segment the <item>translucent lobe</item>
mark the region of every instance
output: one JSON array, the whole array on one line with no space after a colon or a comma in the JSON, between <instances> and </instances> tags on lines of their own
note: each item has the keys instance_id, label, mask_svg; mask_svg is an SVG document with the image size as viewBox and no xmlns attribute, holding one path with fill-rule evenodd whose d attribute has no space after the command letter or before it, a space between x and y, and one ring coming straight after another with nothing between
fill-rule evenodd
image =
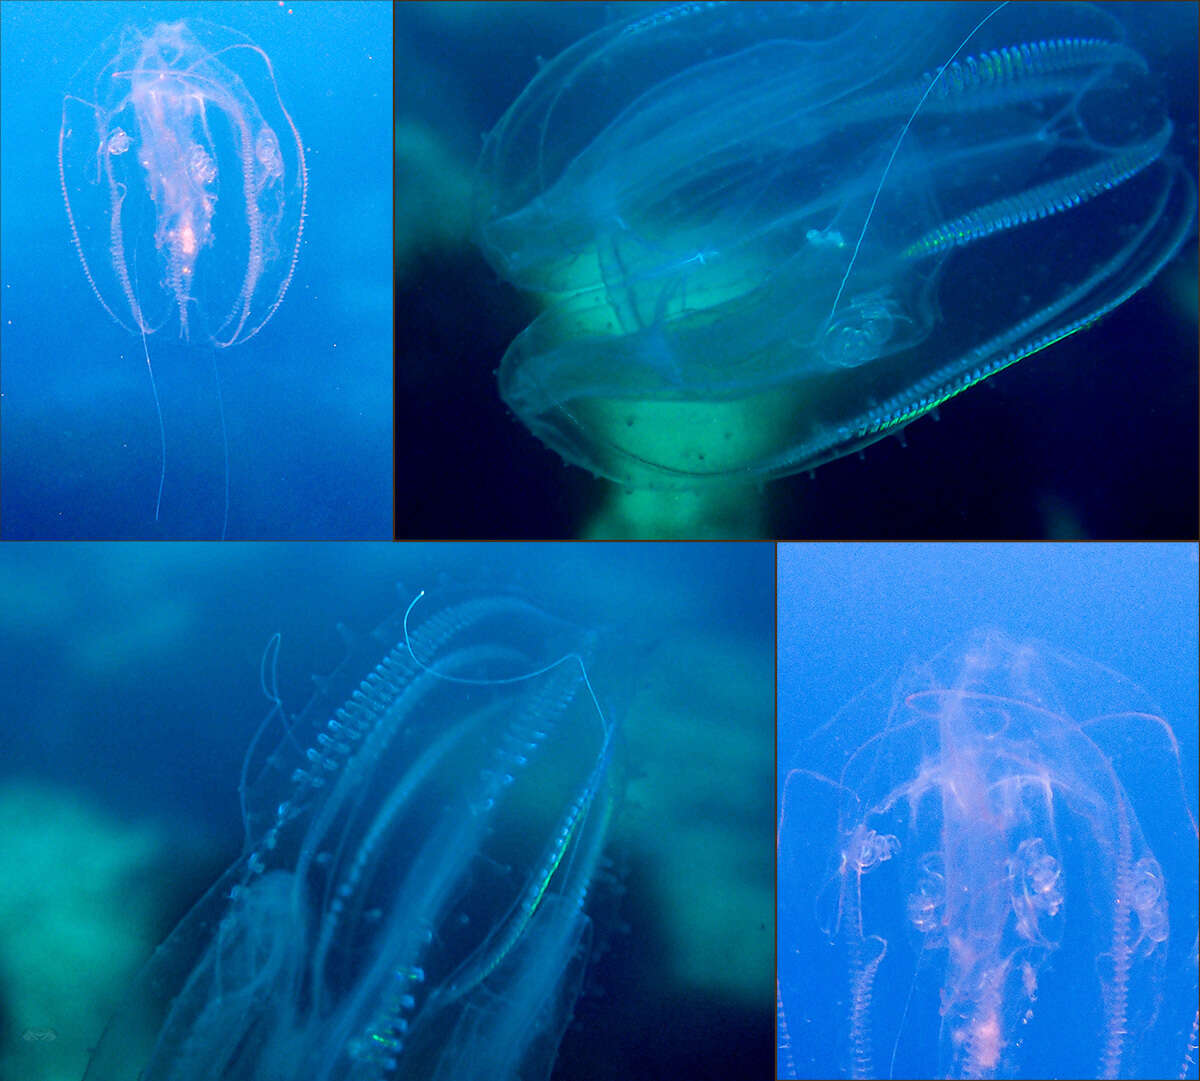
<instances>
[{"instance_id":1,"label":"translucent lobe","mask_svg":"<svg viewBox=\"0 0 1200 1081\"><path fill-rule=\"evenodd\" d=\"M715 477L775 475L802 470L873 441L975 382L1086 325L1143 286L1183 241L1195 212L1192 183L1166 152L1173 131L1151 72L1108 16L1077 6L1010 4L991 17L978 5L681 5L605 27L543 67L484 144L477 215L484 252L501 274L540 297L543 313L511 344L500 370L501 394L532 431L567 460L624 483L677 488ZM695 448L686 436L703 428L711 435Z\"/></svg>"},{"instance_id":2,"label":"translucent lobe","mask_svg":"<svg viewBox=\"0 0 1200 1081\"><path fill-rule=\"evenodd\" d=\"M236 32L199 22L180 22L128 29L102 45L75 78L64 98L59 147L60 180L69 222L82 268L98 300L116 321L133 332L154 333L174 318L180 335L228 347L253 337L274 314L290 284L298 255L306 204L307 174L301 138L280 97L267 54Z\"/></svg>"}]
</instances>

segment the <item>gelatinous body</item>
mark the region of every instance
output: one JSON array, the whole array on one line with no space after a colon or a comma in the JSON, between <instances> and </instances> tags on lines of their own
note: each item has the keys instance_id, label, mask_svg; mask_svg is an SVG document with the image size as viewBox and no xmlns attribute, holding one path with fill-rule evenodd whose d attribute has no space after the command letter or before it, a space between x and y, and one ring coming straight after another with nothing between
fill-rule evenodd
<instances>
[{"instance_id":1,"label":"gelatinous body","mask_svg":"<svg viewBox=\"0 0 1200 1081\"><path fill-rule=\"evenodd\" d=\"M516 596L461 597L422 600L364 641L287 732L245 793L247 850L156 952L128 1005L106 1033L87 1074L88 1081L304 1081L546 1077L578 994L591 937L589 895L615 801L614 730L598 706L585 664L595 642Z\"/></svg>"},{"instance_id":2,"label":"gelatinous body","mask_svg":"<svg viewBox=\"0 0 1200 1081\"><path fill-rule=\"evenodd\" d=\"M130 28L103 45L76 77L64 99L59 145L60 181L73 236L83 270L97 298L113 318L132 333L154 333L174 318L181 337L230 346L252 338L274 314L290 284L298 255L305 208L307 178L301 137L282 103L267 54L237 33L198 22L159 23L148 30Z\"/></svg>"},{"instance_id":3,"label":"gelatinous body","mask_svg":"<svg viewBox=\"0 0 1200 1081\"><path fill-rule=\"evenodd\" d=\"M1109 16L1077 5L867 4L686 4L607 26L545 65L488 138L481 161L480 239L488 259L508 280L540 297L545 310L509 347L499 373L502 396L536 435L569 461L626 484L672 487L716 477L757 478L803 470L874 441L976 382L1084 326L1144 285L1180 245L1194 216L1194 186L1166 151L1173 132L1152 74Z\"/></svg>"},{"instance_id":4,"label":"gelatinous body","mask_svg":"<svg viewBox=\"0 0 1200 1081\"><path fill-rule=\"evenodd\" d=\"M1173 731L1132 685L1101 667L987 630L861 698L811 738L786 781L779 832L780 1033L779 1076L929 1077L1174 1076L1185 1058L1195 1008L1193 947L1197 925L1195 820Z\"/></svg>"}]
</instances>

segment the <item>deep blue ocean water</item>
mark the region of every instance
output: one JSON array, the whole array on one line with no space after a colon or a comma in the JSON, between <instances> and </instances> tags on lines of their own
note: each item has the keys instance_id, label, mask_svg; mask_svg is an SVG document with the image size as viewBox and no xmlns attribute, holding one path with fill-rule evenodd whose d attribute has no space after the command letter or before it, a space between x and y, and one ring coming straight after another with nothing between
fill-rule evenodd
<instances>
[{"instance_id":1,"label":"deep blue ocean water","mask_svg":"<svg viewBox=\"0 0 1200 1081\"><path fill-rule=\"evenodd\" d=\"M1037 640L1051 662L1056 651L1067 651L1119 673L1145 691L1178 740L1184 792L1194 815L1197 797L1198 575L1196 545L844 545L781 545L779 589L779 781L782 793L790 770L827 768L806 742L820 727L861 721L864 701L876 707L874 732L884 729L891 694L906 666L926 662L977 627L998 627L1016 641ZM1131 719L1124 727L1133 743L1113 763L1148 837L1168 838L1155 853L1164 868L1193 868L1168 879L1171 935L1159 1000L1147 995L1130 1007L1141 1017L1172 1018L1148 1049L1155 1073L1132 1076L1175 1076L1196 1002L1194 961L1187 963L1196 930L1195 839L1177 798L1181 786L1146 729ZM835 908L836 888L821 901L792 906L779 938L802 952L780 957L796 1070L801 1077L849 1076L852 1060L846 1038L849 978L845 951L828 943L818 926ZM1080 860L1064 874L1063 949L1050 951L1040 976L1044 993L1033 1007L1029 1040L1045 1022L1062 1050L1084 1062L1101 1044L1101 1026L1088 990L1104 964L1102 949L1083 954L1075 937L1112 904L1112 890L1095 864ZM885 1076L895 1048L895 1076L941 1076L935 1053L943 952L933 950L916 978L893 969L876 983L872 1009L876 1076ZM864 873L862 894L879 907L887 897L898 907L864 910L865 934L887 928L893 960L910 948L901 881L883 878L891 869ZM837 804L833 786L796 786L785 822L791 852L821 853L823 841L807 832ZM1046 754L1055 784L1101 784L1095 759L1055 740L1051 721L1033 755ZM824 841L825 859L811 859L807 881L797 882L795 866L781 872L780 889L820 891L812 876L835 875L836 838ZM896 869L939 840L932 825L901 834ZM1034 1053L1029 1044L1018 1077L1062 1076L1062 1059ZM1059 835L1065 849L1090 835L1086 824L1071 821L1063 794ZM1063 708L1083 724L1087 687L1062 687ZM815 987L833 1010L805 1009L803 995ZM1014 1010L1003 1038L1021 1040L1021 1009ZM1122 690L1106 708L1133 709L1136 695ZM898 786L911 779L907 772L879 779ZM807 963L798 985L795 957ZM879 693L859 699L874 684Z\"/></svg>"},{"instance_id":2,"label":"deep blue ocean water","mask_svg":"<svg viewBox=\"0 0 1200 1081\"><path fill-rule=\"evenodd\" d=\"M383 538L391 536L391 10L386 4L356 3L326 5L95 3L5 3L3 7L3 416L4 538L212 538L221 532L223 483L222 444L213 365L220 380L229 445L229 538ZM115 325L92 294L76 256L60 191L57 156L64 93L93 51L128 24L142 28L192 18L228 26L253 40L271 59L282 99L303 139L309 174L307 219L295 278L274 318L250 341L226 350L180 341L174 318L147 342L162 404L168 462L159 521L153 520L159 473L159 432L140 338ZM107 221L91 221L85 227L107 230Z\"/></svg>"},{"instance_id":3,"label":"deep blue ocean water","mask_svg":"<svg viewBox=\"0 0 1200 1081\"><path fill-rule=\"evenodd\" d=\"M72 1002L108 985L108 1002L68 1005L66 991L30 1000L0 980L0 1071L25 1063L23 1078L78 1077L110 1010L125 996L133 971L111 984L111 950L65 965L64 958L117 911L127 931L145 936L135 968L243 848L238 786L246 750L270 706L260 686L260 663L272 635L280 634L276 686L288 715L296 714L314 693L313 677L333 672L349 649L424 589L509 587L615 642L629 669L592 672L602 701L623 702L630 711L619 749L629 783L597 887L593 961L562 1051L562 1077L658 1077L679 1065L692 1077L764 1076L769 1072L772 858L770 843L774 551L771 545L6 544L0 550L0 803L11 816L0 827L0 863L24 844L56 855L88 849L82 860L41 876L58 884L47 889L6 866L0 913L44 895L37 920L23 925L21 942L37 941L51 973L65 973ZM132 831L146 829L167 840L120 874ZM276 720L263 735L256 762L286 740ZM78 1072L48 1072L53 1052ZM57 977L37 975L29 962L32 986L53 986ZM133 913L156 913L140 931ZM13 958L12 938L0 942L0 954ZM79 806L78 820L52 809ZM54 1031L44 1043L22 1033ZM114 909L110 890L126 899Z\"/></svg>"}]
</instances>

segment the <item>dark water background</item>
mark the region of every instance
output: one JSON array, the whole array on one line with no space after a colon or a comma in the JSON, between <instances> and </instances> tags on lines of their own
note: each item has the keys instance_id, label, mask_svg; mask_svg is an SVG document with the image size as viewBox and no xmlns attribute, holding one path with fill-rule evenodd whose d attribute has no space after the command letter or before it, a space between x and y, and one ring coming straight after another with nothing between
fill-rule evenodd
<instances>
[{"instance_id":1,"label":"dark water background","mask_svg":"<svg viewBox=\"0 0 1200 1081\"><path fill-rule=\"evenodd\" d=\"M772 535L815 538L1186 538L1196 535L1197 442L1196 247L1194 235L1157 281L1100 323L966 392L908 430L905 447L895 437L820 469L768 485ZM398 536L572 536L601 497L602 484L540 445L506 409L496 394L495 369L510 342L537 312L483 263L464 226L456 243L434 241L402 212L414 197L404 186L423 170L423 153L407 143L397 151L398 248L415 253L397 269L397 390ZM629 4L531 4L488 5L401 4L397 9L397 123L432 131L466 185L483 139L537 71L539 58L551 58L609 19L627 17ZM1101 4L1125 25L1129 41L1164 78L1176 131L1172 149L1195 175L1197 152L1197 8L1191 3Z\"/></svg>"}]
</instances>

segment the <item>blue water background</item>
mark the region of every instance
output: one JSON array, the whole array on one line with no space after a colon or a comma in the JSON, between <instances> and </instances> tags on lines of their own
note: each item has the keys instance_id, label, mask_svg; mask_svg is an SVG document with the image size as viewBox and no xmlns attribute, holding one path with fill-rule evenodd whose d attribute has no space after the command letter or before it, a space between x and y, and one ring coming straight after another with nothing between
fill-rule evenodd
<instances>
[{"instance_id":1,"label":"blue water background","mask_svg":"<svg viewBox=\"0 0 1200 1081\"><path fill-rule=\"evenodd\" d=\"M6 544L0 550L0 793L31 783L48 798L79 799L123 823L155 823L173 839L165 857L121 888L166 897L172 907L145 953L239 854L243 838L236 790L246 748L269 706L260 689L260 659L271 635L281 634L277 689L289 714L300 710L313 692L312 675L330 673L347 653L343 634L365 635L423 589L469 584L513 587L584 627L609 630L619 643L637 641L638 671L592 673L602 700L660 704L628 727L629 792L613 828L614 844L598 885L597 958L565 1043L563 1077L663 1077L678 1069L691 1078L766 1077L771 1060L772 859L770 845L774 551L771 545L622 545L146 544ZM679 982L680 953L719 957L725 941L755 941L754 989L737 998L713 983ZM60 1030L59 1045L94 1042L98 1033L78 1033L78 1015L31 1020L26 1006L10 1000L0 979L0 1065L7 1051L39 1052L44 1045L20 1043L18 1026L35 1024ZM675 861L694 912L677 910L664 900L660 852L729 848L737 867L726 874L702 875ZM73 919L95 903L82 895L63 899L63 918ZM706 931L709 910L721 913L721 935ZM284 737L274 725L258 757ZM7 869L0 876L20 892L21 877ZM72 942L87 928L67 926Z\"/></svg>"},{"instance_id":2,"label":"blue water background","mask_svg":"<svg viewBox=\"0 0 1200 1081\"><path fill-rule=\"evenodd\" d=\"M779 546L778 763L780 785L789 769L804 765L802 742L868 686L899 671L910 660L926 661L979 626L997 626L1017 640L1032 638L1115 670L1142 688L1159 707L1178 738L1186 788L1194 813L1197 799L1197 731L1200 648L1196 602L1200 582L1195 544L981 545L844 544ZM1068 1003L1043 1002L1040 1007L1060 1011L1063 1039L1096 1043L1095 1033L1081 1031ZM816 986L843 987L845 971L812 972ZM906 996L909 987L880 986L875 995ZM803 822L804 807L788 807L794 821ZM1190 984L1167 992L1195 996ZM835 1061L831 1043L820 1070ZM799 1032L800 1019L788 1018Z\"/></svg>"},{"instance_id":3,"label":"blue water background","mask_svg":"<svg viewBox=\"0 0 1200 1081\"><path fill-rule=\"evenodd\" d=\"M222 509L222 447L212 364L215 355L224 401L230 460L230 538L383 538L391 536L391 7L376 3L4 3L0 14L3 90L2 260L3 432L3 537L8 538L205 538L219 535ZM57 156L63 93L93 50L121 28L198 17L242 32L263 49L273 64L281 96L303 139L309 172L308 213L296 275L280 309L255 339L225 351L179 344L176 320L147 339L163 409L167 448L167 474L159 523L153 520L159 473L159 433L140 339L116 326L93 296L75 253L60 190Z\"/></svg>"}]
</instances>

